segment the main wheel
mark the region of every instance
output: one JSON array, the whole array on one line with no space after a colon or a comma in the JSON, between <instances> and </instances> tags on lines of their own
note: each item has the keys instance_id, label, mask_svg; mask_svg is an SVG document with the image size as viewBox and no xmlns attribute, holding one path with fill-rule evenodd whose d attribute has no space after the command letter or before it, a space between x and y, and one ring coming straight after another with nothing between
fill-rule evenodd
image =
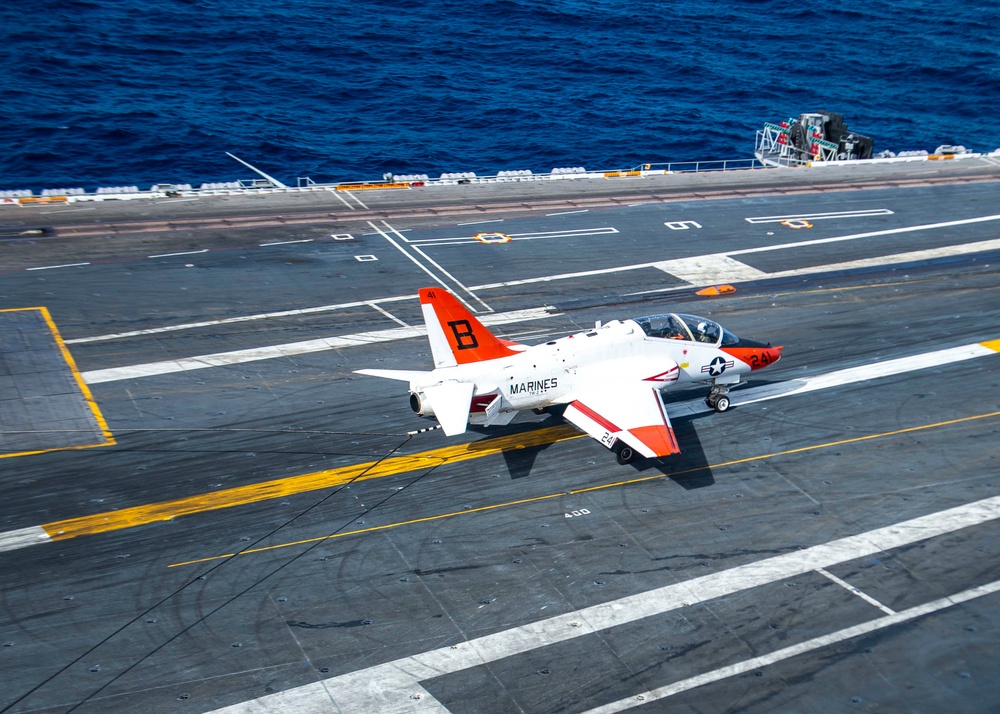
<instances>
[{"instance_id":1,"label":"main wheel","mask_svg":"<svg viewBox=\"0 0 1000 714\"><path fill-rule=\"evenodd\" d=\"M621 465L625 465L629 463L634 456L634 452L631 447L623 444L616 450L616 460Z\"/></svg>"},{"instance_id":2,"label":"main wheel","mask_svg":"<svg viewBox=\"0 0 1000 714\"><path fill-rule=\"evenodd\" d=\"M715 401L714 408L717 412L724 412L729 409L730 405L730 399L726 396L721 396Z\"/></svg>"}]
</instances>

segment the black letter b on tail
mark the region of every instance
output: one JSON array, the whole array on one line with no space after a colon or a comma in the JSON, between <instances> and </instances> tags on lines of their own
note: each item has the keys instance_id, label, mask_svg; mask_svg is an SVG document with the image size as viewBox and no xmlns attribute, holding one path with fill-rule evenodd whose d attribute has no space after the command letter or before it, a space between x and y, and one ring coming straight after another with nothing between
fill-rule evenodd
<instances>
[{"instance_id":1,"label":"black letter b on tail","mask_svg":"<svg viewBox=\"0 0 1000 714\"><path fill-rule=\"evenodd\" d=\"M456 349L461 350L478 348L479 343L473 332L471 324L468 320L455 320L447 323L451 329L456 342Z\"/></svg>"}]
</instances>

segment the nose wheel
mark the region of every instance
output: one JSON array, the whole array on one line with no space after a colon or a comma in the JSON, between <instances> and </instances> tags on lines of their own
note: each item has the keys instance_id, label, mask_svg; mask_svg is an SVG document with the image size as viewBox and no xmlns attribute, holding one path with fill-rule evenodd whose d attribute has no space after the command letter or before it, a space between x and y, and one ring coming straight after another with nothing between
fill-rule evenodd
<instances>
[{"instance_id":1,"label":"nose wheel","mask_svg":"<svg viewBox=\"0 0 1000 714\"><path fill-rule=\"evenodd\" d=\"M720 413L728 410L731 405L730 399L727 395L729 390L727 386L723 385L714 385L706 399L706 404L711 408Z\"/></svg>"}]
</instances>

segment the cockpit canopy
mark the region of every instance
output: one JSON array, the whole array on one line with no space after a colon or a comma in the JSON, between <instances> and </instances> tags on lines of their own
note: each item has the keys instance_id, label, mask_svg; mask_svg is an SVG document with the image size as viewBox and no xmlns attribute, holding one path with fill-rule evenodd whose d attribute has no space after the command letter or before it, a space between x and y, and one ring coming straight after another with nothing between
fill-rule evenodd
<instances>
[{"instance_id":1,"label":"cockpit canopy","mask_svg":"<svg viewBox=\"0 0 1000 714\"><path fill-rule=\"evenodd\" d=\"M719 324L709 319L692 315L671 313L633 318L648 337L699 342L716 345L720 344L727 345L736 344L738 338L722 328Z\"/></svg>"}]
</instances>

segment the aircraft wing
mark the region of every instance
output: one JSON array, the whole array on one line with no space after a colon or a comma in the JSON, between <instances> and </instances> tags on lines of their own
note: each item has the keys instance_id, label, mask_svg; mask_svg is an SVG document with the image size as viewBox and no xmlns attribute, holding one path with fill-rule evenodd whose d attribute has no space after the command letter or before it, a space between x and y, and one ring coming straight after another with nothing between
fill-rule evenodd
<instances>
[{"instance_id":1,"label":"aircraft wing","mask_svg":"<svg viewBox=\"0 0 1000 714\"><path fill-rule=\"evenodd\" d=\"M612 448L619 439L633 448L635 452L648 458L661 457L681 452L657 389L641 382L609 385L579 394L578 398L569 404L564 413L566 419L608 448Z\"/></svg>"}]
</instances>

